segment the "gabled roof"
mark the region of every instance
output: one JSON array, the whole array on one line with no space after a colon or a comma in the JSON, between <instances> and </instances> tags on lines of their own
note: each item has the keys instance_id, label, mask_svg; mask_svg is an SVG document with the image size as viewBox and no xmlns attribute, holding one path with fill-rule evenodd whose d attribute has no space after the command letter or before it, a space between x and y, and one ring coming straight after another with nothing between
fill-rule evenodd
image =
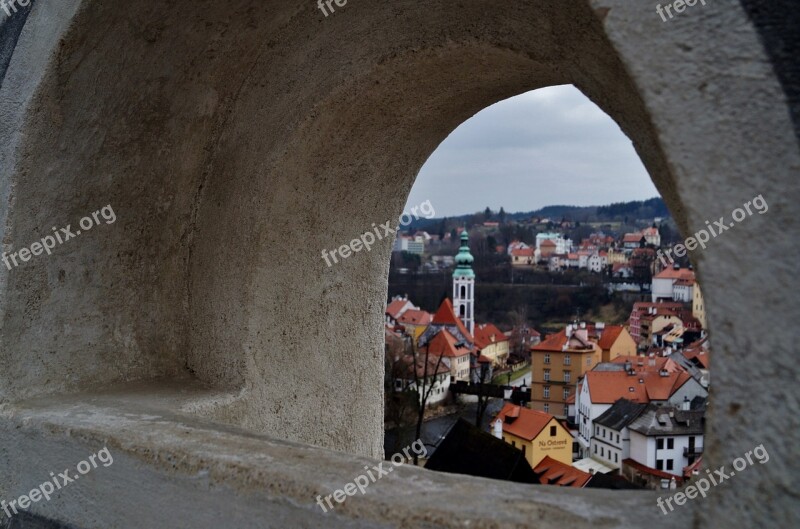
<instances>
[{"instance_id":1,"label":"gabled roof","mask_svg":"<svg viewBox=\"0 0 800 529\"><path fill-rule=\"evenodd\" d=\"M431 470L525 483L537 483L537 478L521 451L470 424L461 417L453 426L431 456L425 466Z\"/></svg>"},{"instance_id":2,"label":"gabled roof","mask_svg":"<svg viewBox=\"0 0 800 529\"><path fill-rule=\"evenodd\" d=\"M433 317L431 324L438 325L455 325L464 336L470 341L474 341L472 334L467 329L461 320L456 315L451 302L449 298L445 298L436 312Z\"/></svg>"},{"instance_id":3,"label":"gabled roof","mask_svg":"<svg viewBox=\"0 0 800 529\"><path fill-rule=\"evenodd\" d=\"M431 323L432 319L432 315L425 310L409 309L402 314L398 319L398 322L402 324L423 325L427 325Z\"/></svg>"},{"instance_id":4,"label":"gabled roof","mask_svg":"<svg viewBox=\"0 0 800 529\"><path fill-rule=\"evenodd\" d=\"M633 421L628 425L629 429L647 436L676 435L704 435L704 418L705 410L682 410L676 407L668 407L651 404Z\"/></svg>"},{"instance_id":5,"label":"gabled roof","mask_svg":"<svg viewBox=\"0 0 800 529\"><path fill-rule=\"evenodd\" d=\"M696 280L694 271L686 268L674 269L676 268L666 268L652 278L654 279L672 279L676 280L679 279L690 280L693 282Z\"/></svg>"},{"instance_id":6,"label":"gabled roof","mask_svg":"<svg viewBox=\"0 0 800 529\"><path fill-rule=\"evenodd\" d=\"M540 243L540 247L546 246L551 247L556 247L557 245L556 243L549 239L546 239Z\"/></svg>"},{"instance_id":7,"label":"gabled roof","mask_svg":"<svg viewBox=\"0 0 800 529\"><path fill-rule=\"evenodd\" d=\"M612 404L621 398L642 403L648 403L653 400L658 401L665 401L691 378L691 375L683 371L669 373L664 376L658 372L637 372L630 374L624 371L596 371L592 370L585 375L585 383L588 384L591 402L595 404Z\"/></svg>"},{"instance_id":8,"label":"gabled roof","mask_svg":"<svg viewBox=\"0 0 800 529\"><path fill-rule=\"evenodd\" d=\"M537 474L541 474L540 481L543 484L572 487L577 488L582 488L592 479L592 475L588 473L556 460L549 456L545 456L534 469Z\"/></svg>"},{"instance_id":9,"label":"gabled roof","mask_svg":"<svg viewBox=\"0 0 800 529\"><path fill-rule=\"evenodd\" d=\"M547 426L552 422L559 425L563 429L563 426L555 420L554 416L547 413L518 406L507 402L492 422L493 423L498 419L502 420L503 431L529 441L535 439L542 431Z\"/></svg>"},{"instance_id":10,"label":"gabled roof","mask_svg":"<svg viewBox=\"0 0 800 529\"><path fill-rule=\"evenodd\" d=\"M446 329L442 329L425 345L419 350L423 355L426 353L430 356L458 357L470 354L472 348L467 344L461 342Z\"/></svg>"},{"instance_id":11,"label":"gabled roof","mask_svg":"<svg viewBox=\"0 0 800 529\"><path fill-rule=\"evenodd\" d=\"M512 250L511 255L518 257L534 257L534 249L530 248L518 248Z\"/></svg>"},{"instance_id":12,"label":"gabled roof","mask_svg":"<svg viewBox=\"0 0 800 529\"><path fill-rule=\"evenodd\" d=\"M478 324L475 328L474 338L475 344L480 350L493 344L508 341L508 337L494 325L490 323L485 324Z\"/></svg>"},{"instance_id":13,"label":"gabled roof","mask_svg":"<svg viewBox=\"0 0 800 529\"><path fill-rule=\"evenodd\" d=\"M626 399L620 399L615 402L613 406L600 415L593 423L607 427L615 431L620 431L627 426L634 420L647 408L647 404L634 402Z\"/></svg>"},{"instance_id":14,"label":"gabled roof","mask_svg":"<svg viewBox=\"0 0 800 529\"><path fill-rule=\"evenodd\" d=\"M617 339L624 329L624 327L619 325L606 325L604 329L601 332L601 336L598 342L599 347L604 350L608 350L613 346Z\"/></svg>"},{"instance_id":15,"label":"gabled roof","mask_svg":"<svg viewBox=\"0 0 800 529\"><path fill-rule=\"evenodd\" d=\"M426 364L424 355L418 355L416 359L416 377L421 379L428 377L432 377L438 374L449 373L450 369L446 364L437 357L433 356L429 356ZM406 355L400 360L398 365L400 376L407 380L414 380L414 357L411 355Z\"/></svg>"},{"instance_id":16,"label":"gabled roof","mask_svg":"<svg viewBox=\"0 0 800 529\"><path fill-rule=\"evenodd\" d=\"M409 308L413 307L413 304L407 299L396 299L389 303L386 309L385 313L391 317L396 320L403 312Z\"/></svg>"},{"instance_id":17,"label":"gabled roof","mask_svg":"<svg viewBox=\"0 0 800 529\"><path fill-rule=\"evenodd\" d=\"M552 335L540 343L530 348L535 352L564 352L564 345L567 345L567 351L574 352L592 352L594 349L594 344L590 341L584 341L575 333L568 339L566 335L566 329L562 329L559 333Z\"/></svg>"}]
</instances>

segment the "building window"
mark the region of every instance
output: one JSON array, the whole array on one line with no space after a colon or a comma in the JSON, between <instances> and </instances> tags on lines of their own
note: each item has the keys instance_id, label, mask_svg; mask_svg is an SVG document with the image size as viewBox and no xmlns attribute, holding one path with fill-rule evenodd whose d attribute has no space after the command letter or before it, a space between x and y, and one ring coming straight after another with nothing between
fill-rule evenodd
<instances>
[{"instance_id":1,"label":"building window","mask_svg":"<svg viewBox=\"0 0 800 529\"><path fill-rule=\"evenodd\" d=\"M512 447L516 447L516 444L514 440L511 441Z\"/></svg>"},{"instance_id":2,"label":"building window","mask_svg":"<svg viewBox=\"0 0 800 529\"><path fill-rule=\"evenodd\" d=\"M550 436L553 437L557 435L557 426L554 425L550 427Z\"/></svg>"},{"instance_id":3,"label":"building window","mask_svg":"<svg viewBox=\"0 0 800 529\"><path fill-rule=\"evenodd\" d=\"M569 371L564 371L564 382L567 383L571 382L571 372Z\"/></svg>"},{"instance_id":4,"label":"building window","mask_svg":"<svg viewBox=\"0 0 800 529\"><path fill-rule=\"evenodd\" d=\"M619 434L616 434L616 441L618 444L620 440L619 438Z\"/></svg>"},{"instance_id":5,"label":"building window","mask_svg":"<svg viewBox=\"0 0 800 529\"><path fill-rule=\"evenodd\" d=\"M660 459L659 458L656 462L656 469L659 470L664 470L664 461Z\"/></svg>"},{"instance_id":6,"label":"building window","mask_svg":"<svg viewBox=\"0 0 800 529\"><path fill-rule=\"evenodd\" d=\"M591 357L587 357L586 365L589 366L591 366L592 362L592 358Z\"/></svg>"},{"instance_id":7,"label":"building window","mask_svg":"<svg viewBox=\"0 0 800 529\"><path fill-rule=\"evenodd\" d=\"M543 406L543 410L545 413L549 413L549 403L544 403Z\"/></svg>"},{"instance_id":8,"label":"building window","mask_svg":"<svg viewBox=\"0 0 800 529\"><path fill-rule=\"evenodd\" d=\"M600 450L600 456L603 457L604 457L604 447L601 447Z\"/></svg>"},{"instance_id":9,"label":"building window","mask_svg":"<svg viewBox=\"0 0 800 529\"><path fill-rule=\"evenodd\" d=\"M664 440L663 438L659 438L658 440L657 438L657 450L663 450L664 448Z\"/></svg>"},{"instance_id":10,"label":"building window","mask_svg":"<svg viewBox=\"0 0 800 529\"><path fill-rule=\"evenodd\" d=\"M597 445L594 445L594 452L596 455L597 451Z\"/></svg>"},{"instance_id":11,"label":"building window","mask_svg":"<svg viewBox=\"0 0 800 529\"><path fill-rule=\"evenodd\" d=\"M599 426L595 426L595 436L599 436Z\"/></svg>"},{"instance_id":12,"label":"building window","mask_svg":"<svg viewBox=\"0 0 800 529\"><path fill-rule=\"evenodd\" d=\"M666 469L669 470L673 470L673 461L674 460L670 459L666 461L667 464Z\"/></svg>"},{"instance_id":13,"label":"building window","mask_svg":"<svg viewBox=\"0 0 800 529\"><path fill-rule=\"evenodd\" d=\"M570 406L566 405L564 407L564 416L569 416L569 407Z\"/></svg>"},{"instance_id":14,"label":"building window","mask_svg":"<svg viewBox=\"0 0 800 529\"><path fill-rule=\"evenodd\" d=\"M550 354L548 353L547 352L544 356L544 364L550 364Z\"/></svg>"},{"instance_id":15,"label":"building window","mask_svg":"<svg viewBox=\"0 0 800 529\"><path fill-rule=\"evenodd\" d=\"M618 463L618 453L615 453L614 456L614 462L617 463Z\"/></svg>"},{"instance_id":16,"label":"building window","mask_svg":"<svg viewBox=\"0 0 800 529\"><path fill-rule=\"evenodd\" d=\"M544 381L550 381L550 371L549 369L546 369L543 371Z\"/></svg>"},{"instance_id":17,"label":"building window","mask_svg":"<svg viewBox=\"0 0 800 529\"><path fill-rule=\"evenodd\" d=\"M668 438L667 441L667 449L674 449L674 438Z\"/></svg>"},{"instance_id":18,"label":"building window","mask_svg":"<svg viewBox=\"0 0 800 529\"><path fill-rule=\"evenodd\" d=\"M545 399L549 399L550 397L550 386L543 386L543 398Z\"/></svg>"},{"instance_id":19,"label":"building window","mask_svg":"<svg viewBox=\"0 0 800 529\"><path fill-rule=\"evenodd\" d=\"M571 359L570 354L565 354L564 359L564 365L568 365L567 366L571 365Z\"/></svg>"},{"instance_id":20,"label":"building window","mask_svg":"<svg viewBox=\"0 0 800 529\"><path fill-rule=\"evenodd\" d=\"M570 389L568 388L564 388L563 393L563 399L565 400L569 397L570 393Z\"/></svg>"},{"instance_id":21,"label":"building window","mask_svg":"<svg viewBox=\"0 0 800 529\"><path fill-rule=\"evenodd\" d=\"M523 457L526 453L526 445L522 445L522 447Z\"/></svg>"}]
</instances>

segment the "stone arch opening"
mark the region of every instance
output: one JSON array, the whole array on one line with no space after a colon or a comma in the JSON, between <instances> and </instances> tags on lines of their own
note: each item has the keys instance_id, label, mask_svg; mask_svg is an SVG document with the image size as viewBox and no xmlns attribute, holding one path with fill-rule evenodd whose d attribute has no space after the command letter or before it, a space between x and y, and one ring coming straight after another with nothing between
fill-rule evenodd
<instances>
[{"instance_id":1,"label":"stone arch opening","mask_svg":"<svg viewBox=\"0 0 800 529\"><path fill-rule=\"evenodd\" d=\"M729 308L726 314L712 317L711 327L728 331L719 340L718 389L759 379L770 387L792 387L790 379L766 384L770 369L789 359L792 326L765 336L761 344L782 351L751 373L729 359L752 342L743 329L776 327L769 318L796 314L796 307L761 292L764 284L796 280L782 267L775 274L735 251L742 243L779 263L796 263L797 250L774 227L797 225L787 205L799 202L790 171L798 166L798 153L784 98L755 32L740 7L714 7L666 25L646 7L619 0L498 3L494 1L353 3L326 19L308 2L179 0L166 5L116 1L36 2L16 42L0 87L1 217L5 252L37 240L44 228L69 224L108 203L119 217L111 230L93 230L57 253L0 276L2 324L0 395L4 403L148 380L156 389L164 378L202 384L217 392L191 408L198 414L291 440L377 457L381 438L381 318L390 242L327 268L319 252L348 242L378 222L399 216L417 170L442 139L467 117L494 102L539 87L572 83L617 121L630 139L684 231L769 185L778 192L773 218L744 225L697 260L708 303ZM711 461L750 449L755 433L780 440L780 425L758 409L773 409L768 391L743 403L733 390L716 390L711 436L737 440L727 446L711 440ZM767 517L773 487L765 477L733 486L727 496ZM772 308L756 315L742 307L760 295ZM736 515L717 507L718 522Z\"/></svg>"}]
</instances>

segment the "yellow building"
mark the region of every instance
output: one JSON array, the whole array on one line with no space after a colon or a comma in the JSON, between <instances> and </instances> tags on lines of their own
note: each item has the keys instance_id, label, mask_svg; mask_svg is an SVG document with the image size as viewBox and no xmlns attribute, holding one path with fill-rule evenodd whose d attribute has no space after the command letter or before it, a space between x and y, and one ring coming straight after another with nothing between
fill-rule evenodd
<instances>
[{"instance_id":1,"label":"yellow building","mask_svg":"<svg viewBox=\"0 0 800 529\"><path fill-rule=\"evenodd\" d=\"M607 253L607 263L611 265L616 264L628 264L628 257L624 252L620 250L610 249Z\"/></svg>"},{"instance_id":2,"label":"yellow building","mask_svg":"<svg viewBox=\"0 0 800 529\"><path fill-rule=\"evenodd\" d=\"M505 367L509 356L509 338L495 326L490 324L476 324L474 335L475 345L480 354L490 359L495 368Z\"/></svg>"},{"instance_id":3,"label":"yellow building","mask_svg":"<svg viewBox=\"0 0 800 529\"><path fill-rule=\"evenodd\" d=\"M549 414L506 403L501 411L493 421L494 435L522 451L531 468L535 468L546 456L568 465L572 464L572 453L573 437L567 429L553 416Z\"/></svg>"},{"instance_id":4,"label":"yellow building","mask_svg":"<svg viewBox=\"0 0 800 529\"><path fill-rule=\"evenodd\" d=\"M405 333L412 338L412 343L416 344L419 338L431 322L432 320L432 315L426 311L414 309L408 309L397 320L397 324L401 326L405 329Z\"/></svg>"},{"instance_id":5,"label":"yellow building","mask_svg":"<svg viewBox=\"0 0 800 529\"><path fill-rule=\"evenodd\" d=\"M568 397L575 392L575 384L586 372L592 370L598 363L609 362L618 356L636 354L636 343L628 332L623 326L598 324L592 325L581 323L568 325L565 329L531 348L531 409L553 414L558 417L568 417Z\"/></svg>"},{"instance_id":6,"label":"yellow building","mask_svg":"<svg viewBox=\"0 0 800 529\"><path fill-rule=\"evenodd\" d=\"M703 297L700 290L699 284L696 281L693 286L693 298L692 313L694 317L698 319L704 329L707 329L706 314Z\"/></svg>"},{"instance_id":7,"label":"yellow building","mask_svg":"<svg viewBox=\"0 0 800 529\"><path fill-rule=\"evenodd\" d=\"M618 325L612 325L606 326L598 322L594 327L594 335L602 352L602 362L608 362L620 356L631 356L636 355L637 349L637 344L626 328ZM591 327L590 329L590 339L592 338Z\"/></svg>"}]
</instances>

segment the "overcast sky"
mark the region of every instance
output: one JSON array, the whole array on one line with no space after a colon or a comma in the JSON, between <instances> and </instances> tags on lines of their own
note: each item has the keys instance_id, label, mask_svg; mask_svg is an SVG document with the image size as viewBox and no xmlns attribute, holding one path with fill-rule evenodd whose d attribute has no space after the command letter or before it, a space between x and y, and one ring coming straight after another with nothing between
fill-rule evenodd
<instances>
[{"instance_id":1,"label":"overcast sky","mask_svg":"<svg viewBox=\"0 0 800 529\"><path fill-rule=\"evenodd\" d=\"M423 166L410 195L407 208L431 199L437 217L472 213L490 207L497 211L502 205L507 212L530 211L549 205L602 205L614 202L652 198L658 194L630 141L609 117L573 86L561 86L536 90L498 103L481 111L452 132Z\"/></svg>"}]
</instances>

